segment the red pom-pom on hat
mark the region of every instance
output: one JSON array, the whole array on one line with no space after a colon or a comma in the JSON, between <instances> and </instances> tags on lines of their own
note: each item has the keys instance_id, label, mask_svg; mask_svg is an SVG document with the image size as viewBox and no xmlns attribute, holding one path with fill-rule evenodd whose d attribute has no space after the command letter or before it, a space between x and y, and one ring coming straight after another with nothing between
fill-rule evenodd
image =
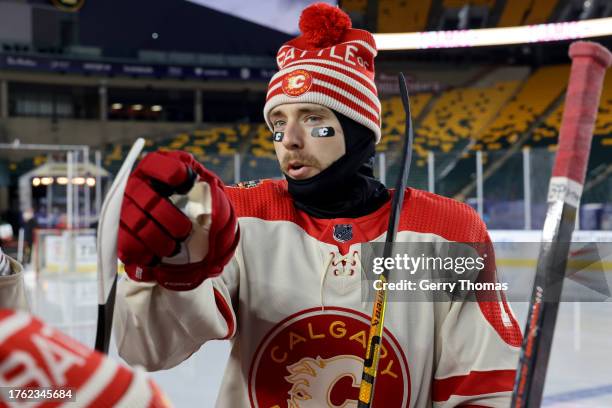
<instances>
[{"instance_id":1,"label":"red pom-pom on hat","mask_svg":"<svg viewBox=\"0 0 612 408\"><path fill-rule=\"evenodd\" d=\"M346 31L352 28L352 23L349 16L339 8L325 3L315 3L303 10L299 23L299 27L302 33L302 37L311 48L326 48L338 43Z\"/></svg>"}]
</instances>

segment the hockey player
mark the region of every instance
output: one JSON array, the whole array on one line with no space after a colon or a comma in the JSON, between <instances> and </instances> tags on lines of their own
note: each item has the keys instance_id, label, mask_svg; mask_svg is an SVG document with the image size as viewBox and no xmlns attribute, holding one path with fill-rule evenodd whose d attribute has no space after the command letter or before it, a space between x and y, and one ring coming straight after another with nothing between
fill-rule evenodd
<instances>
[{"instance_id":1,"label":"hockey player","mask_svg":"<svg viewBox=\"0 0 612 408\"><path fill-rule=\"evenodd\" d=\"M300 20L301 35L282 46L277 55L279 71L270 82L263 116L271 131L278 160L287 180L242 183L235 187L224 187L219 179L185 152L159 152L146 155L130 177L123 202L118 249L128 275L118 285L115 333L120 354L127 361L154 370L170 368L184 361L210 339L229 339L233 345L216 406L225 407L356 407L372 305L361 300L362 243L384 242L392 193L373 177L372 164L375 144L381 139L380 106L374 82L375 41L370 33L352 28L350 20L339 8L317 3L304 10ZM508 406L522 334L503 296L499 302L392 302L387 305L385 332L374 401L374 407ZM399 242L460 242L491 243L484 224L470 207L447 198L410 188L406 192L397 237ZM198 180L185 199L194 175ZM494 268L494 259L488 259L488 268Z\"/></svg>"}]
</instances>

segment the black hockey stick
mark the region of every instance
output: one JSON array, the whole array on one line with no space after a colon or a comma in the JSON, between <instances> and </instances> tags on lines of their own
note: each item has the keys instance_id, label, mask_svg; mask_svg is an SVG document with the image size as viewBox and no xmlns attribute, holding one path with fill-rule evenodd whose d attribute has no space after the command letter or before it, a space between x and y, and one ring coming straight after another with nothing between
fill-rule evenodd
<instances>
[{"instance_id":1,"label":"black hockey stick","mask_svg":"<svg viewBox=\"0 0 612 408\"><path fill-rule=\"evenodd\" d=\"M391 210L383 255L385 259L391 257L392 251L403 203L412 156L413 132L408 93L404 75L399 72L398 79L402 102L405 113L405 139L400 166L400 171L392 201ZM363 408L371 407L374 396L374 388L382 343L387 294L385 289L377 291L374 303L364 365L360 387L358 407ZM388 282L389 270L385 269L378 279L383 283Z\"/></svg>"},{"instance_id":2,"label":"black hockey stick","mask_svg":"<svg viewBox=\"0 0 612 408\"><path fill-rule=\"evenodd\" d=\"M530 304L518 369L512 399L512 407L538 407L541 403L549 358L566 268L567 259L586 172L595 120L597 113L605 72L612 62L612 54L605 48L598 44L590 42L576 42L570 45L569 54L573 61L566 96L566 100L560 132L558 149L548 192L548 210L543 229L542 242Z\"/></svg>"},{"instance_id":3,"label":"black hockey stick","mask_svg":"<svg viewBox=\"0 0 612 408\"><path fill-rule=\"evenodd\" d=\"M144 139L139 138L134 143L126 158L118 172L104 200L100 213L97 232L97 265L98 287L98 315L95 345L96 350L107 354L109 348L116 292L118 259L117 252L117 240L122 199L129 175L145 144Z\"/></svg>"}]
</instances>

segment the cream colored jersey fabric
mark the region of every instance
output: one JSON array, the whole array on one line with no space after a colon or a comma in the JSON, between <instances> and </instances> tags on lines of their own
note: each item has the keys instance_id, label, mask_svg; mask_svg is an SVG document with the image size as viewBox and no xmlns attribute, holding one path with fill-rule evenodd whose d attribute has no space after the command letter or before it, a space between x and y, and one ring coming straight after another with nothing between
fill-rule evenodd
<instances>
[{"instance_id":1,"label":"cream colored jersey fabric","mask_svg":"<svg viewBox=\"0 0 612 408\"><path fill-rule=\"evenodd\" d=\"M386 204L374 213L357 219L316 220L294 209L283 182L264 181L249 188L227 188L238 214L242 240L235 254L220 277L209 279L193 291L177 292L166 290L154 283L133 282L126 277L119 282L114 330L120 354L127 362L155 370L173 367L187 358L207 341L213 339L230 339L232 349L217 402L218 407L319 407L334 406L355 407L373 303L361 297L362 265L362 242L384 242L390 205ZM498 302L426 302L394 301L387 304L384 338L374 404L386 407L451 407L462 403L498 407L508 407L521 340L520 330L506 302L502 299ZM486 228L471 208L456 201L408 188L397 237L397 242L421 242L437 244L452 242L476 242L489 240Z\"/></svg>"},{"instance_id":2,"label":"cream colored jersey fabric","mask_svg":"<svg viewBox=\"0 0 612 408\"><path fill-rule=\"evenodd\" d=\"M18 310L28 310L28 306L23 279L22 267L18 262L7 256L11 266L12 272L9 276L0 276L0 309L4 308Z\"/></svg>"}]
</instances>

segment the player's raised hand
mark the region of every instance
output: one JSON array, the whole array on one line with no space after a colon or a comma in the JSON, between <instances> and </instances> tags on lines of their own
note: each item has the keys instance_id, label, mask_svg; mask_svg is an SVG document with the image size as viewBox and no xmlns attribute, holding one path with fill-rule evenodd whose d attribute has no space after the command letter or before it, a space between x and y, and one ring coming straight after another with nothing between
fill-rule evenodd
<instances>
[{"instance_id":1,"label":"player's raised hand","mask_svg":"<svg viewBox=\"0 0 612 408\"><path fill-rule=\"evenodd\" d=\"M128 181L122 205L118 245L118 256L126 266L126 271L132 279L144 281L157 280L162 286L176 290L186 290L193 289L208 277L217 276L232 256L238 241L237 221L232 207L225 194L222 181L213 173L207 170L189 154L181 151L149 153L138 165Z\"/></svg>"}]
</instances>

